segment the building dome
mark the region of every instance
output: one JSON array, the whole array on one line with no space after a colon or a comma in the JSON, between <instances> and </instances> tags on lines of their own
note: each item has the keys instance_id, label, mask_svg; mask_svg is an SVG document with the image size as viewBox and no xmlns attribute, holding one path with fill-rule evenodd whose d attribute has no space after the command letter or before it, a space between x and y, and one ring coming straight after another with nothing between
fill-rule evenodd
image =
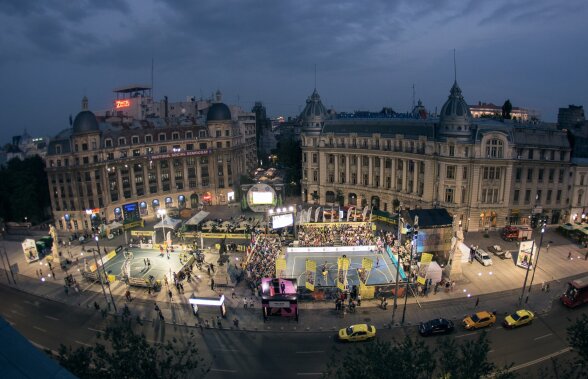
<instances>
[{"instance_id":1,"label":"building dome","mask_svg":"<svg viewBox=\"0 0 588 379\"><path fill-rule=\"evenodd\" d=\"M207 122L214 121L231 121L231 113L229 108L226 104L222 103L215 103L208 109L207 116Z\"/></svg>"},{"instance_id":2,"label":"building dome","mask_svg":"<svg viewBox=\"0 0 588 379\"><path fill-rule=\"evenodd\" d=\"M316 89L315 89L310 97L306 101L306 105L304 109L300 115L300 119L302 123L303 129L308 132L311 131L320 131L322 127L327 116L327 111L322 103L319 95Z\"/></svg>"},{"instance_id":3,"label":"building dome","mask_svg":"<svg viewBox=\"0 0 588 379\"><path fill-rule=\"evenodd\" d=\"M83 110L76 116L73 125L73 134L81 134L95 132L99 131L99 126L96 117L93 112L87 110Z\"/></svg>"},{"instance_id":4,"label":"building dome","mask_svg":"<svg viewBox=\"0 0 588 379\"><path fill-rule=\"evenodd\" d=\"M467 137L471 135L471 123L472 117L467 104L462 95L461 90L456 81L454 82L447 100L441 110L439 122L440 132L439 134L449 137Z\"/></svg>"}]
</instances>

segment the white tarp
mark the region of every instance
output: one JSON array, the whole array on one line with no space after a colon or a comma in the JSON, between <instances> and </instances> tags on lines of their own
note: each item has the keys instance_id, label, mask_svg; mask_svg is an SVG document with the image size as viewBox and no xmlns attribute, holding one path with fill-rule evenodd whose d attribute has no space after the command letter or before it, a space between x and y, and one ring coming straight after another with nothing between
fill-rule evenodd
<instances>
[{"instance_id":1,"label":"white tarp","mask_svg":"<svg viewBox=\"0 0 588 379\"><path fill-rule=\"evenodd\" d=\"M200 211L186 222L185 225L197 225L203 221L210 213L205 211Z\"/></svg>"},{"instance_id":2,"label":"white tarp","mask_svg":"<svg viewBox=\"0 0 588 379\"><path fill-rule=\"evenodd\" d=\"M170 228L175 229L180 223L181 225L181 220L168 217L165 217L164 220L158 223L153 227L156 228Z\"/></svg>"}]
</instances>

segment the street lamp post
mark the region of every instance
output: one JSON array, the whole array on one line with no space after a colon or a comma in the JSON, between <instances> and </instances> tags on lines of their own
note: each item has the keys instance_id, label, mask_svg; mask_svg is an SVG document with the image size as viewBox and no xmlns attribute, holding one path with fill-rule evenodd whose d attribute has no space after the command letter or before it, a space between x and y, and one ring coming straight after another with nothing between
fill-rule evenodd
<instances>
[{"instance_id":1,"label":"street lamp post","mask_svg":"<svg viewBox=\"0 0 588 379\"><path fill-rule=\"evenodd\" d=\"M396 272L395 279L396 279L394 299L392 316L392 320L394 320L395 314L397 307L397 301L399 285L400 258L401 240L401 224L400 207L398 210L398 219L397 224L398 228L397 247L397 253Z\"/></svg>"},{"instance_id":2,"label":"street lamp post","mask_svg":"<svg viewBox=\"0 0 588 379\"><path fill-rule=\"evenodd\" d=\"M529 295L531 291L532 285L534 280L535 272L537 268L540 253L544 234L546 226L544 221L542 224L540 241L539 245L536 259L535 264L533 267L533 271L531 279L528 290L527 296L525 302L526 303L527 303L529 299ZM548 243L547 248L549 248L549 244Z\"/></svg>"},{"instance_id":3,"label":"street lamp post","mask_svg":"<svg viewBox=\"0 0 588 379\"><path fill-rule=\"evenodd\" d=\"M108 279L107 274L105 270L104 264L100 250L99 242L99 238L97 234L95 237L96 245L96 250L98 254L100 260L102 271L107 280L107 285L111 300L115 313L117 312L116 304L115 303L111 290L110 283ZM102 278L100 275L100 279L102 283ZM105 296L106 298L106 294L104 294Z\"/></svg>"},{"instance_id":4,"label":"street lamp post","mask_svg":"<svg viewBox=\"0 0 588 379\"><path fill-rule=\"evenodd\" d=\"M522 302L524 295L528 278L530 267L532 264L532 258L534 250L535 243L534 239L531 248L531 253L530 258L527 262L527 268L523 286L521 295L519 299L519 307L522 303ZM542 233L541 238L544 237Z\"/></svg>"},{"instance_id":5,"label":"street lamp post","mask_svg":"<svg viewBox=\"0 0 588 379\"><path fill-rule=\"evenodd\" d=\"M415 216L414 224L412 230L411 249L409 261L409 272L407 278L406 290L404 295L405 299L401 324L404 324L407 304L408 294L409 289L412 266L413 257L415 254L415 249L417 246L418 228L419 230L418 221L418 216Z\"/></svg>"}]
</instances>

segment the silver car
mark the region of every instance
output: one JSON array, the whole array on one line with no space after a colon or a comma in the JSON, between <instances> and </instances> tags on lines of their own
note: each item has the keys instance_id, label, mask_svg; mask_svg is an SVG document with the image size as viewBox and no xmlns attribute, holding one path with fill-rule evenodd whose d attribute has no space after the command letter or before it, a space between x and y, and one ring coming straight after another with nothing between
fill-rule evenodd
<instances>
[{"instance_id":1,"label":"silver car","mask_svg":"<svg viewBox=\"0 0 588 379\"><path fill-rule=\"evenodd\" d=\"M483 266L491 266L492 264L492 260L490 256L487 252L482 249L477 249L475 252L475 259L480 262Z\"/></svg>"}]
</instances>

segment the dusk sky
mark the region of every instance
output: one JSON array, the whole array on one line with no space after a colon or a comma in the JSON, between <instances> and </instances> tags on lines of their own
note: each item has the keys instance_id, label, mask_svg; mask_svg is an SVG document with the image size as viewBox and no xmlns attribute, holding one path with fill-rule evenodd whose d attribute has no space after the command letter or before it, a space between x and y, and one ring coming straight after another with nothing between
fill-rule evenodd
<instances>
[{"instance_id":1,"label":"dusk sky","mask_svg":"<svg viewBox=\"0 0 588 379\"><path fill-rule=\"evenodd\" d=\"M558 108L572 104L588 106L588 2L584 0L464 1L435 0L419 1L359 1L325 0L317 1L129 0L74 1L68 0L0 0L0 102L1 106L0 143L5 143L26 129L32 135L52 136L68 126L68 118L81 110L81 98L87 94L92 111L110 108L113 98L112 88L134 83L151 84L151 60L154 59L154 93L157 100L166 95L173 101L183 100L187 96L208 97L219 88L224 93L224 102L250 110L255 101L262 101L271 116L296 116L315 87L315 64L317 89L325 105L339 111L369 110L377 111L386 105L401 113L411 110L414 83L417 97L432 113L444 104L454 80L453 53L456 49L458 82L468 103L491 102L500 105L509 97L513 105L537 110L544 121L556 121Z\"/></svg>"}]
</instances>

